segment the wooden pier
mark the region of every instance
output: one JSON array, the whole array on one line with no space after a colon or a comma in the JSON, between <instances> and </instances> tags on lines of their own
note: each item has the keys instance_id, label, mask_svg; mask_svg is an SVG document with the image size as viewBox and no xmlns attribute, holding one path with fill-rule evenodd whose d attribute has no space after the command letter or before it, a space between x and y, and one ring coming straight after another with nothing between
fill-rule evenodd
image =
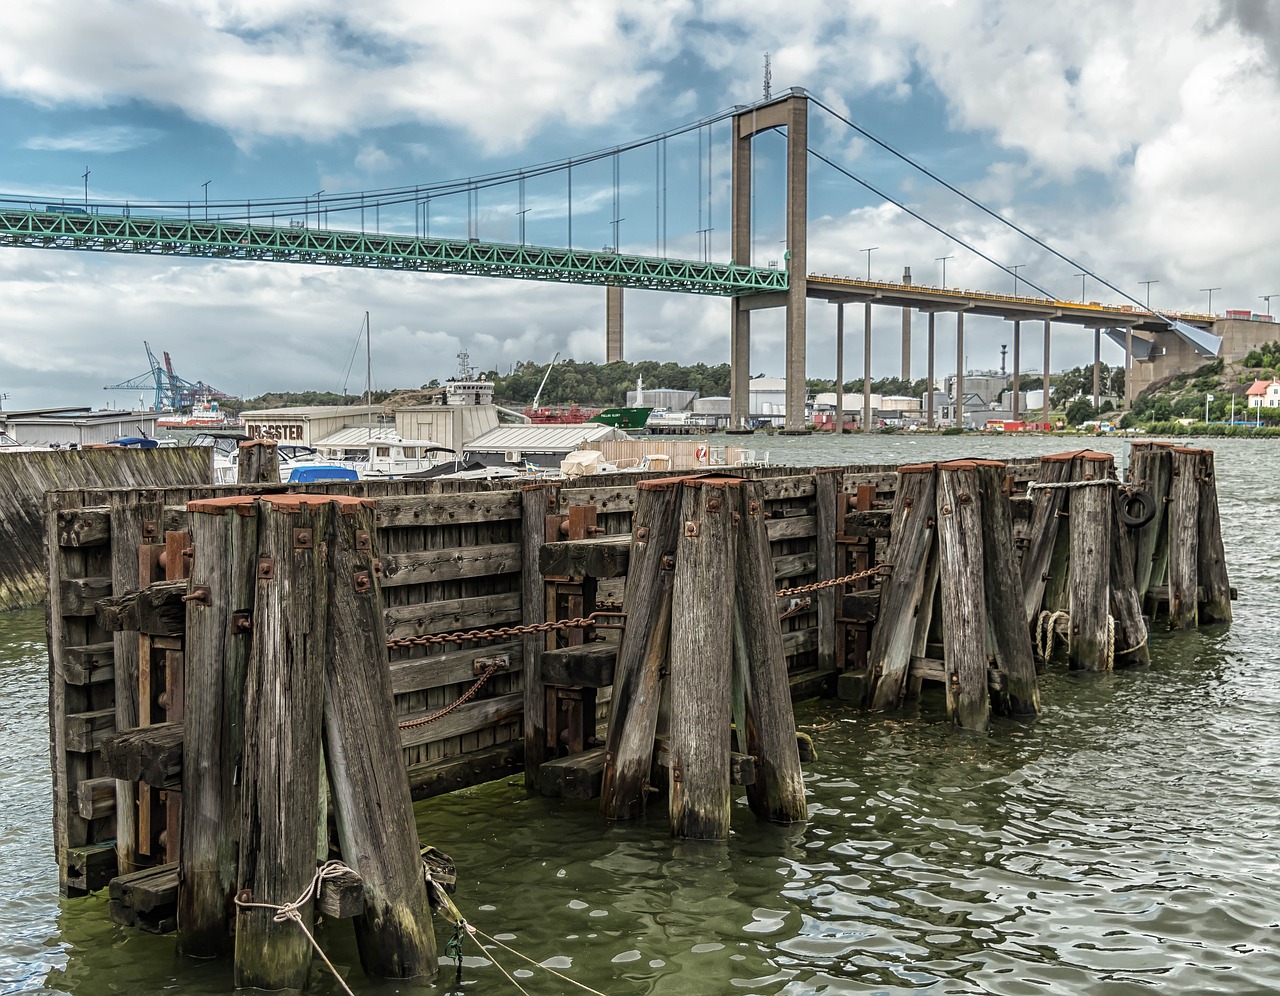
<instances>
[{"instance_id":1,"label":"wooden pier","mask_svg":"<svg viewBox=\"0 0 1280 996\"><path fill-rule=\"evenodd\" d=\"M994 716L1034 717L1042 707L1036 672L1058 660L1084 671L1147 664L1149 625L1179 629L1231 620L1211 451L1139 443L1124 485L1109 455L1085 451L1010 463L970 460L899 467L757 468L690 475L624 474L567 482L365 482L287 488L270 484L49 492L45 507L55 838L63 893L73 896L109 886L112 918L146 930L177 930L180 950L195 956L234 953L237 985L297 989L306 978L312 947L294 923L274 923L274 909L299 899L297 919L351 916L367 974L397 978L432 975L437 959L410 802L521 771L529 791L598 801L604 819L628 820L665 805L674 836L725 839L733 794L745 791L754 818L793 823L806 812L791 699L825 693L879 711L937 689L957 727L982 732ZM250 477L270 476L271 454L263 450Z\"/></svg>"}]
</instances>

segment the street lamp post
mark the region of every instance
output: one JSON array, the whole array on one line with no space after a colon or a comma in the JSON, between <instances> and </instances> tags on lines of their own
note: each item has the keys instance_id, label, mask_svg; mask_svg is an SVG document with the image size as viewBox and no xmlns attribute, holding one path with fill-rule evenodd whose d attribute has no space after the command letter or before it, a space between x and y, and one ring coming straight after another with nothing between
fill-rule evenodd
<instances>
[{"instance_id":1,"label":"street lamp post","mask_svg":"<svg viewBox=\"0 0 1280 996\"><path fill-rule=\"evenodd\" d=\"M1213 315L1212 306L1212 295L1214 291L1222 289L1221 287L1211 287L1209 288L1203 288L1199 290L1202 292L1207 292L1208 296L1207 314Z\"/></svg>"},{"instance_id":2,"label":"street lamp post","mask_svg":"<svg viewBox=\"0 0 1280 996\"><path fill-rule=\"evenodd\" d=\"M942 263L942 283L941 285L942 289L946 289L946 261L955 258L954 255L946 255L948 256L938 257L934 260Z\"/></svg>"},{"instance_id":3,"label":"street lamp post","mask_svg":"<svg viewBox=\"0 0 1280 996\"><path fill-rule=\"evenodd\" d=\"M1146 305L1148 310L1150 310L1150 286L1161 281L1154 279L1150 280L1138 281L1142 284L1146 286Z\"/></svg>"},{"instance_id":4,"label":"street lamp post","mask_svg":"<svg viewBox=\"0 0 1280 996\"><path fill-rule=\"evenodd\" d=\"M1007 268L1012 272L1014 279L1014 287L1013 292L1014 296L1018 296L1019 280L1018 271L1027 264L1013 264Z\"/></svg>"},{"instance_id":5,"label":"street lamp post","mask_svg":"<svg viewBox=\"0 0 1280 996\"><path fill-rule=\"evenodd\" d=\"M1081 277L1082 281L1082 288L1080 301L1083 303L1086 298L1086 287L1087 273L1083 272L1078 272L1073 275Z\"/></svg>"},{"instance_id":6,"label":"street lamp post","mask_svg":"<svg viewBox=\"0 0 1280 996\"><path fill-rule=\"evenodd\" d=\"M1270 303L1273 298L1280 297L1280 293L1275 294L1261 295L1260 299L1264 300L1267 309L1266 313L1269 317L1271 314L1271 308Z\"/></svg>"},{"instance_id":7,"label":"street lamp post","mask_svg":"<svg viewBox=\"0 0 1280 996\"><path fill-rule=\"evenodd\" d=\"M322 188L313 195L316 199L317 213L317 232L321 227L321 204L320 197L326 191Z\"/></svg>"},{"instance_id":8,"label":"street lamp post","mask_svg":"<svg viewBox=\"0 0 1280 996\"><path fill-rule=\"evenodd\" d=\"M204 192L204 217L207 222L208 219L208 187L212 180L206 180L202 185Z\"/></svg>"},{"instance_id":9,"label":"street lamp post","mask_svg":"<svg viewBox=\"0 0 1280 996\"><path fill-rule=\"evenodd\" d=\"M877 247L869 247L858 250L867 254L867 280L870 281L871 277L871 253L880 247Z\"/></svg>"}]
</instances>

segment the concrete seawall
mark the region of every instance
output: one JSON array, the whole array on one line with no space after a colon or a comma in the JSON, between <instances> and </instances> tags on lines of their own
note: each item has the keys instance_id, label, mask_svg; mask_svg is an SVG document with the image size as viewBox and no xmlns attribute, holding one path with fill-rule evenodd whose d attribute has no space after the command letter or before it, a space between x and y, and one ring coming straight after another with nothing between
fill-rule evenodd
<instances>
[{"instance_id":1,"label":"concrete seawall","mask_svg":"<svg viewBox=\"0 0 1280 996\"><path fill-rule=\"evenodd\" d=\"M0 612L40 603L45 598L44 521L44 493L48 490L115 487L136 488L207 484L212 482L212 451L207 448L180 447L139 450L107 447L93 449L7 453L0 451Z\"/></svg>"}]
</instances>

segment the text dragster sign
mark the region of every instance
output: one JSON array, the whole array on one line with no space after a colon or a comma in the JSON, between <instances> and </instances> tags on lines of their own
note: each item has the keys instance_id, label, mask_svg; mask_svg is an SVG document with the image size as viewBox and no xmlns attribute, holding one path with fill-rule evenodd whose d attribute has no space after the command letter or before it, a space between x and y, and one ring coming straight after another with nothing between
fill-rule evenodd
<instances>
[{"instance_id":1,"label":"text dragster sign","mask_svg":"<svg viewBox=\"0 0 1280 996\"><path fill-rule=\"evenodd\" d=\"M261 439L279 441L301 441L304 437L302 424L276 423L250 424L246 426L246 431L250 439Z\"/></svg>"}]
</instances>

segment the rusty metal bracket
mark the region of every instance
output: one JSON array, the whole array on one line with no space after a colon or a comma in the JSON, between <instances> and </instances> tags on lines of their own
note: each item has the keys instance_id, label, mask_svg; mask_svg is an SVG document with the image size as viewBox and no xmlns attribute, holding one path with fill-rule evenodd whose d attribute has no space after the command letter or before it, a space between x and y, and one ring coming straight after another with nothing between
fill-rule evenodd
<instances>
[{"instance_id":1,"label":"rusty metal bracket","mask_svg":"<svg viewBox=\"0 0 1280 996\"><path fill-rule=\"evenodd\" d=\"M208 586L198 585L192 587L188 593L182 596L182 602L197 604L207 606L211 605L211 590Z\"/></svg>"},{"instance_id":2,"label":"rusty metal bracket","mask_svg":"<svg viewBox=\"0 0 1280 996\"><path fill-rule=\"evenodd\" d=\"M142 527L142 537L156 539L160 534L160 523L156 520L144 520Z\"/></svg>"},{"instance_id":3,"label":"rusty metal bracket","mask_svg":"<svg viewBox=\"0 0 1280 996\"><path fill-rule=\"evenodd\" d=\"M314 536L312 528L293 528L293 543L294 549L310 549L314 547Z\"/></svg>"},{"instance_id":4,"label":"rusty metal bracket","mask_svg":"<svg viewBox=\"0 0 1280 996\"><path fill-rule=\"evenodd\" d=\"M239 610L232 613L231 620L231 630L233 634L243 634L252 632L253 627L252 622L252 616L250 612L245 610Z\"/></svg>"},{"instance_id":5,"label":"rusty metal bracket","mask_svg":"<svg viewBox=\"0 0 1280 996\"><path fill-rule=\"evenodd\" d=\"M700 528L698 523L694 521L689 521L685 523L684 530L684 535L687 537L697 537L700 533Z\"/></svg>"},{"instance_id":6,"label":"rusty metal bracket","mask_svg":"<svg viewBox=\"0 0 1280 996\"><path fill-rule=\"evenodd\" d=\"M369 571L365 570L359 570L354 573L353 578L354 590L359 593L367 592L372 589L373 585L371 576Z\"/></svg>"},{"instance_id":7,"label":"rusty metal bracket","mask_svg":"<svg viewBox=\"0 0 1280 996\"><path fill-rule=\"evenodd\" d=\"M479 675L488 670L503 671L510 669L510 662L509 655L503 654L493 656L476 658L473 663L473 670L475 675Z\"/></svg>"},{"instance_id":8,"label":"rusty metal bracket","mask_svg":"<svg viewBox=\"0 0 1280 996\"><path fill-rule=\"evenodd\" d=\"M354 539L355 549L358 551L368 551L372 548L372 544L370 534L368 530L356 530Z\"/></svg>"},{"instance_id":9,"label":"rusty metal bracket","mask_svg":"<svg viewBox=\"0 0 1280 996\"><path fill-rule=\"evenodd\" d=\"M258 561L257 578L261 580L274 579L275 575L274 570L275 562L273 557L262 556Z\"/></svg>"}]
</instances>

